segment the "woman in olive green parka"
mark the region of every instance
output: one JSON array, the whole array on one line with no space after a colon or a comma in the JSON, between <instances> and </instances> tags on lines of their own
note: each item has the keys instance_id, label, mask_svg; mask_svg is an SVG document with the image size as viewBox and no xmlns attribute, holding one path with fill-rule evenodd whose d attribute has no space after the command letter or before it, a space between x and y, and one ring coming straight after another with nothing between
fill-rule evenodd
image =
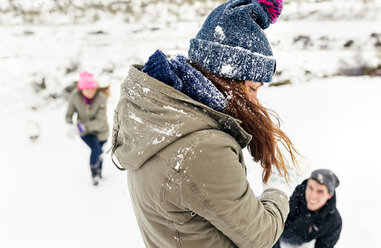
<instances>
[{"instance_id":1,"label":"woman in olive green parka","mask_svg":"<svg viewBox=\"0 0 381 248\"><path fill-rule=\"evenodd\" d=\"M76 123L81 139L88 145L91 150L90 159L90 166L93 184L97 185L100 178L102 178L102 168L103 160L101 156L103 146L106 142L109 134L109 128L107 116L107 96L101 91L92 74L87 72L81 72L79 80L77 84L77 89L73 91L70 97L66 114L66 122L73 125L73 117L74 113L77 113L77 118Z\"/></svg>"},{"instance_id":2,"label":"woman in olive green parka","mask_svg":"<svg viewBox=\"0 0 381 248\"><path fill-rule=\"evenodd\" d=\"M258 101L257 92L263 83L270 82L275 69L275 64L269 44L262 30L271 21L269 11L257 1L232 0L218 7L210 14L196 38L192 39L188 59L180 55L169 59L158 49L143 66L132 66L122 87L120 97L114 116L112 157L118 167L128 171L128 186L136 217L146 246L162 248L181 247L209 247L213 248L234 247L250 247L261 248L272 247L282 233L289 209L286 193L274 188L266 189L258 199L248 184L242 148L248 147L254 161L259 162L264 169L263 181L266 182L272 173L273 166L286 177L287 173L284 160L277 143L282 142L293 158L295 151L290 140L272 120L268 112Z\"/></svg>"}]
</instances>

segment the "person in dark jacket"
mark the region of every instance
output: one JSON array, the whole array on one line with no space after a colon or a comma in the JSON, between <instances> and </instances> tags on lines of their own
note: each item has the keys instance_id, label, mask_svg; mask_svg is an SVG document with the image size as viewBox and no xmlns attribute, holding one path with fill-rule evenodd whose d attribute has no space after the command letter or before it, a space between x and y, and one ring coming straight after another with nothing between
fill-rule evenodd
<instances>
[{"instance_id":1,"label":"person in dark jacket","mask_svg":"<svg viewBox=\"0 0 381 248\"><path fill-rule=\"evenodd\" d=\"M280 248L280 241L296 245L300 245L315 239L315 248L333 248L339 239L342 227L342 219L336 207L336 199L335 188L339 185L339 181L336 175L331 171L327 169L320 169L312 172L310 177L297 186L290 199L290 212L287 218L284 231L280 238L273 248Z\"/></svg>"}]
</instances>

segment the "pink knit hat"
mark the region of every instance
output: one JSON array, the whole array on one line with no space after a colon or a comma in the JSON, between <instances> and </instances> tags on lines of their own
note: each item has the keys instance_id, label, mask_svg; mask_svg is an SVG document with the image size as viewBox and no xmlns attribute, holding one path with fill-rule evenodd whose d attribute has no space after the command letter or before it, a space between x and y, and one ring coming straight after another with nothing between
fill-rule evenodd
<instances>
[{"instance_id":1,"label":"pink knit hat","mask_svg":"<svg viewBox=\"0 0 381 248\"><path fill-rule=\"evenodd\" d=\"M77 87L79 90L88 89L97 88L98 86L94 78L94 75L85 71L80 73L80 77L78 83L77 82Z\"/></svg>"}]
</instances>

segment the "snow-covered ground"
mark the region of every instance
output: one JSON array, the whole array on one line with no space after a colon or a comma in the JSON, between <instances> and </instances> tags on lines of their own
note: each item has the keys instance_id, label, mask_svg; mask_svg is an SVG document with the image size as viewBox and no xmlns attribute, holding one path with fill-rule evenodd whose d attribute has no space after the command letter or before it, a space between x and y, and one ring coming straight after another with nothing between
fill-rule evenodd
<instances>
[{"instance_id":1,"label":"snow-covered ground","mask_svg":"<svg viewBox=\"0 0 381 248\"><path fill-rule=\"evenodd\" d=\"M27 110L9 111L1 111L2 116L0 145L1 155L0 192L1 197L0 212L0 247L144 247L135 220L126 184L126 174L115 169L107 155L105 162L105 178L98 187L93 187L90 182L90 175L87 163L89 152L87 148L78 137L69 135L71 129L62 122L66 105L47 107L40 111L31 112ZM379 247L381 228L379 222L381 215L378 209L381 202L377 190L381 188L380 176L379 143L381 132L378 131L381 119L380 78L357 78L339 77L292 86L268 87L262 90L261 97L265 103L275 109L282 118L284 128L293 140L301 153L307 157L310 164L307 170L318 168L329 168L339 175L341 184L337 190L338 206L344 221L342 234L337 247L341 248L354 247ZM260 173L259 167L251 162L247 154L245 158L249 169L248 177L257 195L261 192ZM41 131L39 139L34 143L28 139L27 125L31 121L39 122ZM109 116L111 122L112 112L112 104L110 104Z\"/></svg>"},{"instance_id":2,"label":"snow-covered ground","mask_svg":"<svg viewBox=\"0 0 381 248\"><path fill-rule=\"evenodd\" d=\"M168 54L186 53L189 39L194 36L202 23L201 19L178 23L170 21L126 23L120 18L103 18L97 22L85 22L80 24L60 23L62 15L45 13L44 18L55 23L31 24L19 24L19 17L15 15L13 23L11 12L6 12L0 19L0 117L0 220L0 247L66 247L144 247L136 222L130 201L125 173L117 170L112 164L109 155L105 156L104 171L105 178L97 188L91 185L88 163L89 150L75 134L75 130L63 123L66 106L64 89L77 79L80 70L87 70L94 73L102 85L111 84L112 95L109 100L108 112L111 125L113 112L118 99L120 85L127 73L129 64L144 62L158 47ZM280 115L283 128L309 163L300 165L305 178L314 168L329 168L337 174L342 183L337 190L338 204L343 220L343 230L337 248L381 247L380 228L381 213L377 209L381 203L377 190L381 188L379 150L381 111L381 77L353 77L335 76L341 70L363 65L374 67L381 64L381 51L377 40L381 35L381 22L368 6L365 10L369 15L363 20L357 17L360 12L354 0L350 0L348 5L331 20L319 21L319 11L331 10L325 1L319 8L307 1L312 14L305 20L297 20L298 10L304 7L300 4L289 10L285 9L285 18L268 29L268 36L273 46L278 68L283 73L277 76L276 81L291 80L292 84L280 87L263 87L260 94L261 100ZM259 166L251 162L247 152L245 158L249 170L248 178L257 196L262 191ZM349 16L351 11L356 15L347 22L342 16ZM375 10L380 9L380 1L373 1ZM9 1L0 0L0 8L4 8ZM335 0L334 11L342 0ZM31 141L29 137L38 135L37 141ZM352 46L345 45L352 40ZM47 1L36 1L40 4Z\"/></svg>"},{"instance_id":3,"label":"snow-covered ground","mask_svg":"<svg viewBox=\"0 0 381 248\"><path fill-rule=\"evenodd\" d=\"M378 156L380 147L379 142L381 134L378 130L381 119L381 100L378 93L381 88L381 79L377 78L357 77L359 78L338 77L322 80L314 81L307 84L277 88L263 92L264 98L276 110L283 119L285 129L301 152L307 158L311 165L311 169L320 168L329 168L337 174L341 183L337 190L337 205L343 219L343 230L337 247L377 247L381 245L379 220L381 219L381 213L377 210L381 202L377 192L381 185L379 178L381 170Z\"/></svg>"}]
</instances>

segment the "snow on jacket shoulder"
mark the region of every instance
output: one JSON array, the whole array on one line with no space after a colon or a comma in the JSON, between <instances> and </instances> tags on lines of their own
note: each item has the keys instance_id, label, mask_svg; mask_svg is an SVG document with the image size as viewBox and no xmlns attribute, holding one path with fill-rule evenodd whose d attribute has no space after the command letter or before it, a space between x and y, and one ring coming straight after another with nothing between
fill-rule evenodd
<instances>
[{"instance_id":1,"label":"snow on jacket shoulder","mask_svg":"<svg viewBox=\"0 0 381 248\"><path fill-rule=\"evenodd\" d=\"M127 78L121 87L121 95L114 117L113 140L113 152L122 166L128 170L128 182L136 217L145 243L147 247L272 247L282 232L289 207L286 195L282 192L275 189L270 189L264 192L260 199L256 198L246 179L246 169L243 159L242 148L246 146L251 137L240 126L238 120L209 108L167 85L141 72L136 67L131 67Z\"/></svg>"}]
</instances>

